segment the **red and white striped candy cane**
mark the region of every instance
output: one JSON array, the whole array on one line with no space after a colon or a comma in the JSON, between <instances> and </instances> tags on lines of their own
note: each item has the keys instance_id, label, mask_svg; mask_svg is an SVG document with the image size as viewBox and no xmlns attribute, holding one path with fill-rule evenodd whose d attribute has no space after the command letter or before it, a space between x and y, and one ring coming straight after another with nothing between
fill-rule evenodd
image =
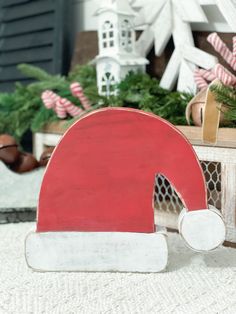
<instances>
[{"instance_id":1,"label":"red and white striped candy cane","mask_svg":"<svg viewBox=\"0 0 236 314\"><path fill-rule=\"evenodd\" d=\"M82 109L76 106L68 100L64 98L63 98L51 91L47 90L42 93L41 97L44 104L46 108L51 109L53 109L57 115L60 119L66 118L67 114L67 113L73 117L83 113Z\"/></svg>"},{"instance_id":2,"label":"red and white striped candy cane","mask_svg":"<svg viewBox=\"0 0 236 314\"><path fill-rule=\"evenodd\" d=\"M207 81L200 75L199 70L200 69L196 69L194 72L194 77L195 83L196 83L199 90L206 88L208 85Z\"/></svg>"},{"instance_id":3,"label":"red and white striped candy cane","mask_svg":"<svg viewBox=\"0 0 236 314\"><path fill-rule=\"evenodd\" d=\"M200 75L202 75L202 77L208 81L211 81L215 79L215 75L213 71L214 70L210 70L200 69L199 70Z\"/></svg>"},{"instance_id":4,"label":"red and white striped candy cane","mask_svg":"<svg viewBox=\"0 0 236 314\"><path fill-rule=\"evenodd\" d=\"M236 70L236 58L232 52L230 51L226 45L221 39L218 35L217 33L211 33L207 38L207 40L214 48L223 58L233 69L235 72Z\"/></svg>"},{"instance_id":5,"label":"red and white striped candy cane","mask_svg":"<svg viewBox=\"0 0 236 314\"><path fill-rule=\"evenodd\" d=\"M59 97L56 102L54 109L55 113L56 113L58 118L63 119L67 117L67 113L65 108L61 102L61 97Z\"/></svg>"},{"instance_id":6,"label":"red and white striped candy cane","mask_svg":"<svg viewBox=\"0 0 236 314\"><path fill-rule=\"evenodd\" d=\"M233 54L235 58L236 56L236 36L234 36L233 39Z\"/></svg>"},{"instance_id":7,"label":"red and white striped candy cane","mask_svg":"<svg viewBox=\"0 0 236 314\"><path fill-rule=\"evenodd\" d=\"M42 93L41 98L45 106L45 107L49 109L54 108L55 105L57 100L58 100L59 96L51 91L49 90L47 90Z\"/></svg>"},{"instance_id":8,"label":"red and white striped candy cane","mask_svg":"<svg viewBox=\"0 0 236 314\"><path fill-rule=\"evenodd\" d=\"M89 100L88 99L84 94L83 89L79 83L77 82L75 82L70 85L71 92L73 96L77 97L80 101L85 110L87 110L91 109L91 105Z\"/></svg>"},{"instance_id":9,"label":"red and white striped candy cane","mask_svg":"<svg viewBox=\"0 0 236 314\"><path fill-rule=\"evenodd\" d=\"M201 89L199 90L206 88L208 85L208 81L213 81L216 77L215 78L215 74L212 70L196 69L194 73L194 78L197 85L198 89Z\"/></svg>"},{"instance_id":10,"label":"red and white striped candy cane","mask_svg":"<svg viewBox=\"0 0 236 314\"><path fill-rule=\"evenodd\" d=\"M60 97L57 102L56 105L56 111L59 117L59 115L64 112L63 111L64 109L70 116L75 117L83 113L84 111L80 108L76 106L71 102L65 98L62 98Z\"/></svg>"},{"instance_id":11,"label":"red and white striped candy cane","mask_svg":"<svg viewBox=\"0 0 236 314\"><path fill-rule=\"evenodd\" d=\"M58 117L62 119L66 117L67 115L65 108L61 105L60 100L62 98L55 93L51 91L47 90L42 93L41 97L46 108L49 109L53 109L57 115Z\"/></svg>"},{"instance_id":12,"label":"red and white striped candy cane","mask_svg":"<svg viewBox=\"0 0 236 314\"><path fill-rule=\"evenodd\" d=\"M215 75L222 83L226 85L235 86L236 84L236 77L224 67L220 64L217 64L214 68Z\"/></svg>"}]
</instances>

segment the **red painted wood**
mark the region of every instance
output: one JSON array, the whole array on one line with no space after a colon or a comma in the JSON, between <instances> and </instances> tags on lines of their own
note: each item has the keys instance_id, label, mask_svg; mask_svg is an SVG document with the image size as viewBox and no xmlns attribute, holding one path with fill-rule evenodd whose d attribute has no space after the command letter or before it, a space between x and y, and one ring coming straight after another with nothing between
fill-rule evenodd
<instances>
[{"instance_id":1,"label":"red painted wood","mask_svg":"<svg viewBox=\"0 0 236 314\"><path fill-rule=\"evenodd\" d=\"M74 124L67 132L55 150L47 168L42 185L39 202L37 231L109 231L154 232L153 194L155 174L162 173L173 184L189 210L207 209L205 181L201 168L192 147L180 132L169 123L155 115L132 109L107 108L89 114Z\"/></svg>"}]
</instances>

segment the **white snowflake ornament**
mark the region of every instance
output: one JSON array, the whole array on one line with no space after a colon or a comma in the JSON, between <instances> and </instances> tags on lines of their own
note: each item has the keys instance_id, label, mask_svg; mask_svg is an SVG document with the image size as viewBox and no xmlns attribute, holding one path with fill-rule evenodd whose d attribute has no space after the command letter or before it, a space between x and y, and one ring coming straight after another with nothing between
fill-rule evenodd
<instances>
[{"instance_id":1,"label":"white snowflake ornament","mask_svg":"<svg viewBox=\"0 0 236 314\"><path fill-rule=\"evenodd\" d=\"M206 69L212 68L217 62L217 58L195 47L190 22L207 22L207 18L204 13L198 0L159 0L154 6L154 0L149 0L143 8L144 3L142 0L138 0L133 3L134 6L140 7L139 15L136 19L136 24L146 24L146 28L143 32L136 44L137 50L144 56L149 52L154 42L155 48L155 53L158 57L162 54L171 36L173 37L175 48L160 82L161 86L172 90L178 79L177 88L179 91L190 92L196 92L196 86L193 74L197 66Z\"/></svg>"}]
</instances>

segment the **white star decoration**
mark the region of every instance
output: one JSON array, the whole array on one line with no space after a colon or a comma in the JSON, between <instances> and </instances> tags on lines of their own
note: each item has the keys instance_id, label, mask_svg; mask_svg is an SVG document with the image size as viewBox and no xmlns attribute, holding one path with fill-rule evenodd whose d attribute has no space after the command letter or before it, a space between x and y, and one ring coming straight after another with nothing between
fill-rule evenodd
<instances>
[{"instance_id":1,"label":"white star decoration","mask_svg":"<svg viewBox=\"0 0 236 314\"><path fill-rule=\"evenodd\" d=\"M193 74L196 66L206 69L210 69L218 62L217 58L195 47L190 23L194 22L201 23L208 23L207 18L202 8L203 5L216 5L234 33L236 30L236 0L131 0L132 7L137 9L138 13L136 20L136 26L145 26L144 30L136 44L139 52L144 56L146 56L154 44L155 48L155 55L160 56L165 48L171 36L173 37L175 48L161 80L161 86L168 89L172 89L178 80L177 88L179 91L196 92L196 85L194 81Z\"/></svg>"}]
</instances>

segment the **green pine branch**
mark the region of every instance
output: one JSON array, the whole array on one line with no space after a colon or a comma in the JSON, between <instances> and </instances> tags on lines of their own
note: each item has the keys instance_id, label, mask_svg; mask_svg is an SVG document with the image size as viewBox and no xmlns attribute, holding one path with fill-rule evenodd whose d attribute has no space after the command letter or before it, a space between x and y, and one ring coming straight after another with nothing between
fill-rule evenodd
<instances>
[{"instance_id":1,"label":"green pine branch","mask_svg":"<svg viewBox=\"0 0 236 314\"><path fill-rule=\"evenodd\" d=\"M35 132L41 129L45 123L59 120L53 110L48 110L43 104L41 98L41 93L47 89L52 90L62 97L67 98L77 106L82 107L80 102L76 97L72 96L69 87L71 82L78 81L84 89L84 93L89 99L92 105L92 110L109 106L115 106L130 107L152 112L168 120L174 124L186 124L185 117L185 107L193 95L176 92L172 92L161 88L157 79L151 78L148 74L138 73L129 73L123 81L117 85L118 91L118 95L107 98L98 94L96 78L96 68L90 65L78 66L66 77L55 75L51 75L41 69L31 65L22 64L17 67L27 76L35 79L35 82L24 86L17 82L14 93L0 93L0 133L8 133L14 136L20 141L24 133L29 129ZM76 119L68 118L68 125Z\"/></svg>"},{"instance_id":2,"label":"green pine branch","mask_svg":"<svg viewBox=\"0 0 236 314\"><path fill-rule=\"evenodd\" d=\"M30 78L32 78L36 79L40 81L48 81L53 77L44 70L38 67L28 64L19 64L17 67L24 75Z\"/></svg>"},{"instance_id":3,"label":"green pine branch","mask_svg":"<svg viewBox=\"0 0 236 314\"><path fill-rule=\"evenodd\" d=\"M224 113L226 119L230 121L236 121L236 90L235 88L231 86L227 86L222 84L215 84L210 87L211 90L214 94L218 102L223 104L226 109L221 111Z\"/></svg>"}]
</instances>

